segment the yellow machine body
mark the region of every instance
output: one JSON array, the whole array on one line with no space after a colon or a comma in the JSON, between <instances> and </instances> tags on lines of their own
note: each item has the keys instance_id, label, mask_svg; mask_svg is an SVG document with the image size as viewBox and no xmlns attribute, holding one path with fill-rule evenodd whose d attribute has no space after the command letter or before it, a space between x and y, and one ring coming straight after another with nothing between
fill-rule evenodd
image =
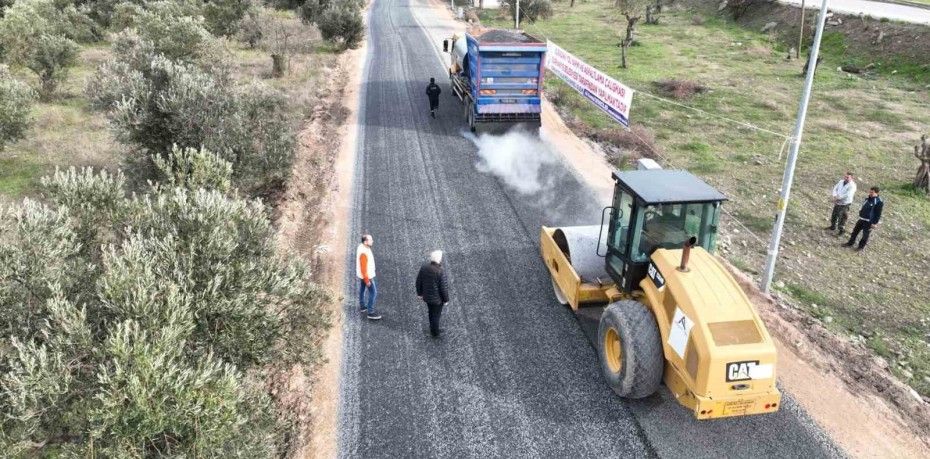
<instances>
[{"instance_id":1,"label":"yellow machine body","mask_svg":"<svg viewBox=\"0 0 930 459\"><path fill-rule=\"evenodd\" d=\"M562 294L565 302L575 311L590 304L601 305L628 298L636 299L646 305L654 314L661 336L665 361L664 381L679 403L691 410L698 420L775 412L781 404L781 395L775 383L776 348L763 323L748 298L733 278L713 255L698 246L692 249L686 271L678 270L682 249L658 249L652 255L649 275L639 283L640 289L631 295L624 294L611 282L583 282L569 259L553 238L555 228L542 227L540 238L540 251L558 293Z\"/></svg>"}]
</instances>

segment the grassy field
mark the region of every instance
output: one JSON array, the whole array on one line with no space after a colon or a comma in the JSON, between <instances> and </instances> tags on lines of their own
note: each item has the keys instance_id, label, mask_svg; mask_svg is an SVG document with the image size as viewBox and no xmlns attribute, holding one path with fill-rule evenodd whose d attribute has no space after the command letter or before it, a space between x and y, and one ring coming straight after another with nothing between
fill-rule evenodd
<instances>
[{"instance_id":1,"label":"grassy field","mask_svg":"<svg viewBox=\"0 0 930 459\"><path fill-rule=\"evenodd\" d=\"M105 117L91 109L83 92L85 81L109 55L109 44L102 43L83 48L77 60L78 64L72 68L66 80L52 100L35 104L32 115L34 122L25 139L7 146L0 154L0 201L20 198L34 192L41 176L45 175L57 166L67 167L72 165L79 166L109 167L117 164L124 153L124 148L114 141ZM36 86L34 74L20 68L15 76Z\"/></svg>"},{"instance_id":2,"label":"grassy field","mask_svg":"<svg viewBox=\"0 0 930 459\"><path fill-rule=\"evenodd\" d=\"M911 63L903 62L900 73L886 67L879 75L861 77L836 70L847 59L842 36L828 35L825 41L798 165L776 278L778 287L796 303L833 329L863 342L892 361L894 371L925 395L930 395L930 257L922 248L930 245L930 200L908 188L918 164L911 154L920 134L930 131L930 117L926 109L930 98L920 82L908 76ZM565 1L556 3L553 19L524 25L528 33L551 40L637 90L632 103L631 121L655 135L657 156L666 167L689 169L709 181L731 197L723 226L722 253L735 264L754 275L761 271L787 153L783 136L791 133L802 84L802 62L785 60L787 52L772 36L749 31L717 15L698 15L682 9L663 13L659 25L639 25L636 46L631 48L628 69L620 68L619 34L625 21L607 2L578 2L573 9ZM855 207L859 206L869 186L880 186L886 203L883 223L862 255L840 247L843 240L825 232L831 208L830 189L848 168L856 173L859 186ZM555 77L546 80L546 90L575 129L583 133L619 129L609 118L570 90ZM668 101L653 82L669 79L691 80L710 89L685 101ZM506 28L510 22L496 11L482 12L483 24ZM619 167L629 167L623 155L616 160Z\"/></svg>"},{"instance_id":3,"label":"grassy field","mask_svg":"<svg viewBox=\"0 0 930 459\"><path fill-rule=\"evenodd\" d=\"M99 65L110 58L110 43L104 42L82 47L75 67L71 68L68 77L52 100L35 104L32 115L34 122L25 139L8 145L0 154L0 202L15 200L34 194L41 178L58 167L89 166L113 169L119 167L129 148L116 141L104 114L91 109L84 91L87 79L92 76ZM315 84L333 64L339 51L334 45L322 41L317 30L300 23L291 11L274 11L279 31L286 31L288 37L289 71L280 78L271 78L271 49L279 50L284 40L270 33L254 49L239 41L224 41L233 76L243 82L255 79L262 80L287 94L294 117L295 127L309 115L314 102L319 96L315 88L323 86ZM36 77L26 69L18 69L14 76L36 87Z\"/></svg>"}]
</instances>

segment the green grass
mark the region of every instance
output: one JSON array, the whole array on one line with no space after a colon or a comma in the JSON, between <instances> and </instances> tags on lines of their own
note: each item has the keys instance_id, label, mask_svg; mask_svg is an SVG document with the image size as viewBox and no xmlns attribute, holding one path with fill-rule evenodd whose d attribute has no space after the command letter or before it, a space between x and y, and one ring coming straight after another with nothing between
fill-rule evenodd
<instances>
[{"instance_id":1,"label":"green grass","mask_svg":"<svg viewBox=\"0 0 930 459\"><path fill-rule=\"evenodd\" d=\"M874 63L873 71L885 76L895 75L920 84L930 84L930 64L921 60L915 60L900 56L877 53L853 49L849 46L845 37L840 31L826 31L823 36L821 46L821 52L824 56L828 56L827 60L834 68L838 65L854 65L861 68ZM929 4L930 0L923 0Z\"/></svg>"},{"instance_id":2,"label":"green grass","mask_svg":"<svg viewBox=\"0 0 930 459\"><path fill-rule=\"evenodd\" d=\"M809 289L800 285L788 283L785 288L786 291L791 294L794 298L808 306L815 304L819 306L829 306L834 303L823 294Z\"/></svg>"},{"instance_id":3,"label":"green grass","mask_svg":"<svg viewBox=\"0 0 930 459\"><path fill-rule=\"evenodd\" d=\"M115 142L108 124L102 114L91 110L83 91L86 80L92 77L96 67L110 57L108 43L99 43L83 46L76 65L70 69L67 79L62 83L50 101L35 103L31 114L33 122L24 139L8 145L0 155L0 199L16 199L34 194L41 177L49 172L56 166L66 167L71 166L114 167L120 163L125 150ZM37 84L35 76L26 69L14 68L15 77L33 85Z\"/></svg>"},{"instance_id":4,"label":"green grass","mask_svg":"<svg viewBox=\"0 0 930 459\"><path fill-rule=\"evenodd\" d=\"M880 335L876 335L871 337L866 341L866 345L871 349L878 355L886 359L892 357L892 352L887 343Z\"/></svg>"},{"instance_id":5,"label":"green grass","mask_svg":"<svg viewBox=\"0 0 930 459\"><path fill-rule=\"evenodd\" d=\"M27 159L23 159L18 158L0 158L0 194L13 198L18 198L32 191L37 184L39 176L45 171L43 166Z\"/></svg>"}]
</instances>

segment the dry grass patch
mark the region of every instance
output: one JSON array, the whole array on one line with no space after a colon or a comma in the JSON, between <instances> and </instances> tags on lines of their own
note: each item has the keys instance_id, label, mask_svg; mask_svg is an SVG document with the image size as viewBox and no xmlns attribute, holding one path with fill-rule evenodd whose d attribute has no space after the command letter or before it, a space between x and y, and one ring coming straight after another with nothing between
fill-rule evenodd
<instances>
[{"instance_id":1,"label":"dry grass patch","mask_svg":"<svg viewBox=\"0 0 930 459\"><path fill-rule=\"evenodd\" d=\"M696 95L707 92L709 88L701 84L694 81L679 79L669 79L667 80L661 80L653 82L653 86L657 88L663 94L678 100L686 100L690 99Z\"/></svg>"}]
</instances>

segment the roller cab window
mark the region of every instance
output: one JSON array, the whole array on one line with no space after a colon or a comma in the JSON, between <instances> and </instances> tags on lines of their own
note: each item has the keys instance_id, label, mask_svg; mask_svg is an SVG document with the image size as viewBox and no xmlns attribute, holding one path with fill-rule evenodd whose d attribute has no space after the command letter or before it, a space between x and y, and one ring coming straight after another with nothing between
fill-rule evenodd
<instances>
[{"instance_id":1,"label":"roller cab window","mask_svg":"<svg viewBox=\"0 0 930 459\"><path fill-rule=\"evenodd\" d=\"M652 252L659 248L675 249L680 248L689 237L696 236L700 246L711 252L715 250L717 226L719 215L719 202L709 202L708 203L668 204L657 204L645 206L637 211L637 223L634 233L631 249L631 259L640 263L648 260Z\"/></svg>"}]
</instances>

